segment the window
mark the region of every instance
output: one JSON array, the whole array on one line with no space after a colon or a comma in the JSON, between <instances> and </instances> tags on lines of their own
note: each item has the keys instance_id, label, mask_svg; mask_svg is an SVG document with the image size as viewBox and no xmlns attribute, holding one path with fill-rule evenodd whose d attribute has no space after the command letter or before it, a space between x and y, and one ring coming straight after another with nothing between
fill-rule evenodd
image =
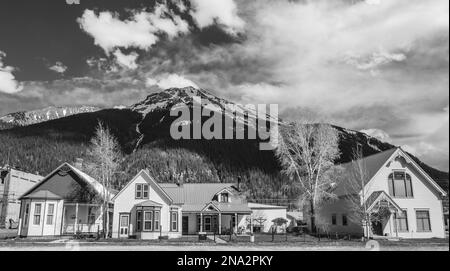
<instances>
[{"instance_id":1,"label":"window","mask_svg":"<svg viewBox=\"0 0 450 271\"><path fill-rule=\"evenodd\" d=\"M40 225L41 211L42 204L35 204L34 217L33 224L36 225Z\"/></svg>"},{"instance_id":2,"label":"window","mask_svg":"<svg viewBox=\"0 0 450 271\"><path fill-rule=\"evenodd\" d=\"M223 193L221 194L220 195L220 202L228 203L229 201L229 194L227 193Z\"/></svg>"},{"instance_id":3,"label":"window","mask_svg":"<svg viewBox=\"0 0 450 271\"><path fill-rule=\"evenodd\" d=\"M49 204L48 207L47 219L46 223L47 225L51 225L53 224L54 210L55 205L53 204Z\"/></svg>"},{"instance_id":4,"label":"window","mask_svg":"<svg viewBox=\"0 0 450 271\"><path fill-rule=\"evenodd\" d=\"M429 232L431 231L430 218L429 211L425 210L421 210L421 211L418 210L417 212L416 210L417 228L417 232Z\"/></svg>"},{"instance_id":5,"label":"window","mask_svg":"<svg viewBox=\"0 0 450 271\"><path fill-rule=\"evenodd\" d=\"M147 184L143 184L143 199L149 199L149 185Z\"/></svg>"},{"instance_id":6,"label":"window","mask_svg":"<svg viewBox=\"0 0 450 271\"><path fill-rule=\"evenodd\" d=\"M152 231L153 229L153 212L151 211L145 211L144 214L144 231Z\"/></svg>"},{"instance_id":7,"label":"window","mask_svg":"<svg viewBox=\"0 0 450 271\"><path fill-rule=\"evenodd\" d=\"M409 228L408 225L407 212L408 211L404 210L399 214L396 213L394 216L397 227L397 231L400 232L408 232Z\"/></svg>"},{"instance_id":8,"label":"window","mask_svg":"<svg viewBox=\"0 0 450 271\"><path fill-rule=\"evenodd\" d=\"M24 225L27 225L28 224L29 214L29 204L27 203L25 207L25 218Z\"/></svg>"},{"instance_id":9,"label":"window","mask_svg":"<svg viewBox=\"0 0 450 271\"><path fill-rule=\"evenodd\" d=\"M143 185L141 184L136 184L136 189L135 198L138 199L142 199L142 195Z\"/></svg>"},{"instance_id":10,"label":"window","mask_svg":"<svg viewBox=\"0 0 450 271\"><path fill-rule=\"evenodd\" d=\"M395 197L412 198L413 194L411 176L403 171L394 171L394 172L390 174L388 178L389 182L389 192L391 196Z\"/></svg>"},{"instance_id":11,"label":"window","mask_svg":"<svg viewBox=\"0 0 450 271\"><path fill-rule=\"evenodd\" d=\"M332 225L337 225L337 215L336 214L332 214Z\"/></svg>"},{"instance_id":12,"label":"window","mask_svg":"<svg viewBox=\"0 0 450 271\"><path fill-rule=\"evenodd\" d=\"M178 211L171 211L171 231L178 231Z\"/></svg>"},{"instance_id":13,"label":"window","mask_svg":"<svg viewBox=\"0 0 450 271\"><path fill-rule=\"evenodd\" d=\"M95 211L95 207L90 206L88 210L88 224L92 225L95 224L96 216Z\"/></svg>"},{"instance_id":14,"label":"window","mask_svg":"<svg viewBox=\"0 0 450 271\"><path fill-rule=\"evenodd\" d=\"M154 225L155 231L159 231L160 229L160 211L155 211L154 218Z\"/></svg>"},{"instance_id":15,"label":"window","mask_svg":"<svg viewBox=\"0 0 450 271\"><path fill-rule=\"evenodd\" d=\"M137 211L136 214L136 231L138 231L138 232L142 231L142 211Z\"/></svg>"},{"instance_id":16,"label":"window","mask_svg":"<svg viewBox=\"0 0 450 271\"><path fill-rule=\"evenodd\" d=\"M347 226L348 224L347 216L348 215L344 214L342 216L342 222L343 226Z\"/></svg>"}]
</instances>

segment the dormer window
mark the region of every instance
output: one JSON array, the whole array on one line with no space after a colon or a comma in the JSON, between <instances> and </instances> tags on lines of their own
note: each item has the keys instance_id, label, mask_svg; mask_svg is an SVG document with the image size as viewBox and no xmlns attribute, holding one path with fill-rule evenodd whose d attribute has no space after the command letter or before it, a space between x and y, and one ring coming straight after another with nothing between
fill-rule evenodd
<instances>
[{"instance_id":1,"label":"dormer window","mask_svg":"<svg viewBox=\"0 0 450 271\"><path fill-rule=\"evenodd\" d=\"M149 199L149 185L147 184L136 184L135 198L138 199Z\"/></svg>"},{"instance_id":2,"label":"dormer window","mask_svg":"<svg viewBox=\"0 0 450 271\"><path fill-rule=\"evenodd\" d=\"M389 194L394 197L401 198L413 198L412 180L410 175L404 171L395 171L389 175L388 180L389 190Z\"/></svg>"},{"instance_id":3,"label":"dormer window","mask_svg":"<svg viewBox=\"0 0 450 271\"><path fill-rule=\"evenodd\" d=\"M223 193L221 193L220 196L220 202L227 203L229 202L229 194L225 192Z\"/></svg>"}]
</instances>

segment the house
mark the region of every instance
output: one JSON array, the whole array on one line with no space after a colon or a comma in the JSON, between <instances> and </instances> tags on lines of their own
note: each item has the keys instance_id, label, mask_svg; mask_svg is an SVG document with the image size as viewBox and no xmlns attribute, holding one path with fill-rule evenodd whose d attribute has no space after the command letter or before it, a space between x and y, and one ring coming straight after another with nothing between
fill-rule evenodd
<instances>
[{"instance_id":1,"label":"house","mask_svg":"<svg viewBox=\"0 0 450 271\"><path fill-rule=\"evenodd\" d=\"M290 224L290 220L287 217L287 207L254 203L248 203L248 207L252 210L253 223L253 227L255 232L270 232L274 226L273 220L278 218L282 218L289 222L285 225L286 227ZM283 229L277 229L278 231Z\"/></svg>"},{"instance_id":2,"label":"house","mask_svg":"<svg viewBox=\"0 0 450 271\"><path fill-rule=\"evenodd\" d=\"M343 180L337 184L334 191L339 199L329 202L322 206L316 219L317 225L333 233L363 235L365 228L370 230L371 236L384 236L404 238L445 238L442 198L447 194L409 155L400 148L395 148L362 159L358 163L363 166L364 178L364 189L351 193L349 177ZM368 227L363 227L363 221L359 222L352 219L353 215L349 198L357 196L364 200L369 212L379 218ZM340 166L348 173L354 168L355 162L351 162Z\"/></svg>"},{"instance_id":3,"label":"house","mask_svg":"<svg viewBox=\"0 0 450 271\"><path fill-rule=\"evenodd\" d=\"M42 179L43 177L38 175L25 172L7 166L0 169L0 228L15 228L18 224L19 219L20 203L19 197Z\"/></svg>"},{"instance_id":4,"label":"house","mask_svg":"<svg viewBox=\"0 0 450 271\"><path fill-rule=\"evenodd\" d=\"M126 238L133 236L139 239L157 239L161 236L166 236L170 238L176 238L181 236L181 228L180 224L181 210L181 206L175 203L171 197L167 194L149 174L146 170L142 170L113 197L114 207L112 233L112 238Z\"/></svg>"},{"instance_id":5,"label":"house","mask_svg":"<svg viewBox=\"0 0 450 271\"><path fill-rule=\"evenodd\" d=\"M19 227L18 235L22 237L58 236L80 234L89 234L96 233L103 230L103 218L106 211L101 202L105 198L111 198L114 196L113 192L109 191L97 181L79 169L67 163L64 163L23 194L19 199L21 201Z\"/></svg>"},{"instance_id":6,"label":"house","mask_svg":"<svg viewBox=\"0 0 450 271\"><path fill-rule=\"evenodd\" d=\"M234 184L220 183L184 184L158 183L152 178L147 170L142 170L114 197L113 238L127 238L131 236L141 239L156 239L160 237L176 238L185 235L192 235L201 233L210 234L226 234L232 232L243 232L247 229L246 216L251 215L251 210Z\"/></svg>"}]
</instances>

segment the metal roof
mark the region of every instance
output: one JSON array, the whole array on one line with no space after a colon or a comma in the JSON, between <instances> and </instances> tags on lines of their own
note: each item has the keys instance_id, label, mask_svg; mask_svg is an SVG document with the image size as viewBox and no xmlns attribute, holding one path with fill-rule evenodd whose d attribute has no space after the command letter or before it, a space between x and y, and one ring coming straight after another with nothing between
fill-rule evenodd
<instances>
[{"instance_id":1,"label":"metal roof","mask_svg":"<svg viewBox=\"0 0 450 271\"><path fill-rule=\"evenodd\" d=\"M248 203L248 207L252 209L287 209L287 207L285 206L267 205L265 204L252 203Z\"/></svg>"},{"instance_id":2,"label":"metal roof","mask_svg":"<svg viewBox=\"0 0 450 271\"><path fill-rule=\"evenodd\" d=\"M47 190L41 190L36 192L35 192L23 197L25 199L49 199L58 200L62 199L61 197Z\"/></svg>"},{"instance_id":3,"label":"metal roof","mask_svg":"<svg viewBox=\"0 0 450 271\"><path fill-rule=\"evenodd\" d=\"M234 184L228 183L188 183L180 185L175 184L171 183L159 183L158 185L171 197L174 203L179 204L189 204L194 205L199 204L204 206L206 204L212 201L213 197L219 192L224 189L227 188L233 191L238 191L234 188Z\"/></svg>"},{"instance_id":4,"label":"metal roof","mask_svg":"<svg viewBox=\"0 0 450 271\"><path fill-rule=\"evenodd\" d=\"M369 182L387 161L397 150L399 148L394 148L389 150L365 157L359 160L358 163L362 163L365 172L366 178L364 178L365 184ZM348 187L348 182L346 183L347 178L341 183L339 183L335 190L335 194L339 196L348 194L352 187ZM352 161L344 164L338 165L338 166L343 168L345 174L350 174L354 167L356 162Z\"/></svg>"}]
</instances>

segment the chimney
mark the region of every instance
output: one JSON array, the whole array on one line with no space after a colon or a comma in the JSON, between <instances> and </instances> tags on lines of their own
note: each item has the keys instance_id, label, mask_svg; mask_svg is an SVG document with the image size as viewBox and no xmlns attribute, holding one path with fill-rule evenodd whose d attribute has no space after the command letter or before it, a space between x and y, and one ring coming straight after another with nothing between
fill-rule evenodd
<instances>
[{"instance_id":1,"label":"chimney","mask_svg":"<svg viewBox=\"0 0 450 271\"><path fill-rule=\"evenodd\" d=\"M80 170L84 169L83 168L83 159L81 158L76 158L75 161L75 165L74 163L75 168L79 169Z\"/></svg>"}]
</instances>

